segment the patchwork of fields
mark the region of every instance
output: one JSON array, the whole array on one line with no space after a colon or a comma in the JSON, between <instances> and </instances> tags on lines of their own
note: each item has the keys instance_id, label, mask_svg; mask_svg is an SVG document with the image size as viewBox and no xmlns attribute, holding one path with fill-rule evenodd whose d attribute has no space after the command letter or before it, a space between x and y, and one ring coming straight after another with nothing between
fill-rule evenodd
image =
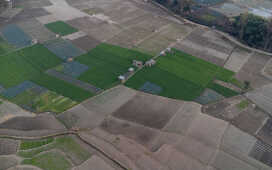
<instances>
[{"instance_id":1,"label":"patchwork of fields","mask_svg":"<svg viewBox=\"0 0 272 170\"><path fill-rule=\"evenodd\" d=\"M225 96L229 97L235 94L229 95L222 89L226 89L218 84L214 85L211 85L215 79L221 80L227 82L231 80L234 74L233 72L190 55L174 49L165 56L159 57L157 61L157 65L153 67L144 69L140 71L126 83L127 86L132 87L136 89L140 89L146 82L150 82L155 84L161 87L163 89L157 94L164 96L177 99L188 100L193 100L200 96L206 88L210 88Z\"/></svg>"},{"instance_id":2,"label":"patchwork of fields","mask_svg":"<svg viewBox=\"0 0 272 170\"><path fill-rule=\"evenodd\" d=\"M128 3L120 3L120 9L126 9L122 13L107 6L99 9L99 5L88 2L85 8L77 12L68 6L69 11L73 11L75 15L63 16L66 11L58 8L56 4L40 9L30 10L29 14L24 14L22 21L15 21L0 27L0 95L24 108L38 113L48 111L59 113L105 90L120 84L119 75L128 75L128 69L133 66L136 70L135 74L126 82L127 86L145 92L173 98L203 103L212 102L222 97L229 97L239 94L238 92L215 82L216 79L229 84L238 81L234 78L234 72L224 68L229 68L238 72L242 65L238 68L227 67L223 68L223 64L234 47L211 32L206 31L189 24L179 24L164 17L164 12L156 16ZM144 62L156 56L167 47L173 47L180 50L173 49L171 53L158 57L156 66L140 69L135 68L132 64L133 59ZM190 45L191 42L200 44L204 47L195 53L182 42ZM158 9L148 6L153 13ZM218 46L219 51L212 50ZM113 5L117 2L106 2ZM95 6L91 10L88 5ZM29 18L32 14L36 18ZM105 33L100 35L97 31ZM75 5L68 1L69 5ZM55 15L49 15L52 11ZM218 41L220 45L215 45ZM205 55L202 50L206 51Z\"/></svg>"},{"instance_id":3,"label":"patchwork of fields","mask_svg":"<svg viewBox=\"0 0 272 170\"><path fill-rule=\"evenodd\" d=\"M67 40L57 39L44 42L44 44L37 44L8 53L1 55L0 70L0 84L3 89L2 96L26 109L37 112L51 111L57 113L62 112L80 102L94 95L102 89L107 89L119 84L118 76L128 72L128 68L133 67L132 62L134 60L145 62L153 57L152 55L130 49L104 43L101 43L89 51L85 52L75 46ZM147 92L172 98L186 100L190 101L195 100L208 88L221 95L229 97L239 94L234 91L213 82L215 80L220 80L225 82L229 82L233 79L234 72L183 52L174 49L165 56L159 56L156 66L141 69L130 79L126 83L127 86ZM73 33L77 31L63 22L55 22L47 25L48 29L56 33L65 35ZM4 40L1 40L2 44L3 53L12 49ZM80 88L84 86L83 82L88 83L92 86L90 91Z\"/></svg>"}]
</instances>

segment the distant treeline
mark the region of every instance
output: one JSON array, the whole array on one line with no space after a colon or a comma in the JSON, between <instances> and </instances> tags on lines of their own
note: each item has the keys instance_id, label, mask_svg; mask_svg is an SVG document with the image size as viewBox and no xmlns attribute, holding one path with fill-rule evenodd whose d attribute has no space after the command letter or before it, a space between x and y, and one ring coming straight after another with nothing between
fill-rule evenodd
<instances>
[{"instance_id":1,"label":"distant treeline","mask_svg":"<svg viewBox=\"0 0 272 170\"><path fill-rule=\"evenodd\" d=\"M207 13L211 13L207 7L196 4L191 0L153 0L163 5L175 13L180 15L195 22L209 26L215 27L225 32L227 32L234 36L242 42L252 47L260 49L267 51L272 52L272 20L261 17L248 13L244 13L239 16L231 18L223 17L219 15L214 15L218 18L216 21L210 22L202 19L201 16L204 10Z\"/></svg>"}]
</instances>

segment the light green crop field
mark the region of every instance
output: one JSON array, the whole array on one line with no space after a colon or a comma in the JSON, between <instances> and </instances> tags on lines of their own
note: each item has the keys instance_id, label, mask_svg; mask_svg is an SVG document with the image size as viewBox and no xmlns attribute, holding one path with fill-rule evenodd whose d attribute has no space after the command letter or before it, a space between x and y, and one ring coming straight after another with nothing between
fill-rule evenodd
<instances>
[{"instance_id":1,"label":"light green crop field","mask_svg":"<svg viewBox=\"0 0 272 170\"><path fill-rule=\"evenodd\" d=\"M43 140L33 141L22 141L19 152L17 153L19 157L25 158L25 162L28 164L32 164L33 162L32 160L36 158L38 156L46 152L53 150L59 150L65 153L66 157L67 157L72 160L70 161L79 162L83 162L89 158L90 156L91 158L91 153L86 150L73 139L73 137L69 136L65 136L61 137L58 137L54 140L51 138Z\"/></svg>"},{"instance_id":2,"label":"light green crop field","mask_svg":"<svg viewBox=\"0 0 272 170\"><path fill-rule=\"evenodd\" d=\"M26 150L35 148L43 146L53 142L54 140L54 138L47 138L49 139L40 140L30 141L32 140L28 141L21 141L20 148L20 150Z\"/></svg>"},{"instance_id":3,"label":"light green crop field","mask_svg":"<svg viewBox=\"0 0 272 170\"><path fill-rule=\"evenodd\" d=\"M70 162L60 153L59 152L51 151L52 152L42 153L42 154L30 159L27 159L23 160L22 164L24 164L36 166L44 170L69 170L72 166Z\"/></svg>"},{"instance_id":4,"label":"light green crop field","mask_svg":"<svg viewBox=\"0 0 272 170\"><path fill-rule=\"evenodd\" d=\"M218 66L198 58L177 50L173 49L171 53L169 53L165 56L159 57L156 65L150 68L145 68L140 71L129 80L126 82L126 86L138 89L146 82L150 82L160 86L162 90L159 95L172 98L178 99L187 100L191 101L198 97L208 86L214 79L218 79L224 81L230 81L234 73L230 71Z\"/></svg>"},{"instance_id":5,"label":"light green crop field","mask_svg":"<svg viewBox=\"0 0 272 170\"><path fill-rule=\"evenodd\" d=\"M28 107L30 108L37 113L49 112L60 113L70 108L76 104L78 103L68 98L60 95L52 91L48 91L44 92L41 94L37 94L34 89L29 89L18 95L14 98L11 99L12 102L24 107Z\"/></svg>"},{"instance_id":6,"label":"light green crop field","mask_svg":"<svg viewBox=\"0 0 272 170\"><path fill-rule=\"evenodd\" d=\"M77 61L88 66L89 66L89 70L88 70L79 77L79 80L85 81L98 87L104 89L110 88L118 82L118 76L127 72L128 68L132 66L132 62L134 59L142 61L145 61L153 57L152 56L136 51L112 45L102 43L92 50L86 54L76 58Z\"/></svg>"},{"instance_id":7,"label":"light green crop field","mask_svg":"<svg viewBox=\"0 0 272 170\"><path fill-rule=\"evenodd\" d=\"M68 35L74 33L78 31L77 29L69 25L62 21L55 21L57 22L50 23L45 25L49 30L55 33L63 36Z\"/></svg>"}]
</instances>

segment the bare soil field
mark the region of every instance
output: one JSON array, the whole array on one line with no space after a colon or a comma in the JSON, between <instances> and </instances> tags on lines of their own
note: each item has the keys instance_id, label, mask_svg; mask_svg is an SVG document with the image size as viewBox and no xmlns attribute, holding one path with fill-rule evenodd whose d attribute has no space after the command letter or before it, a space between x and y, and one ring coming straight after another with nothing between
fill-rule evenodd
<instances>
[{"instance_id":1,"label":"bare soil field","mask_svg":"<svg viewBox=\"0 0 272 170\"><path fill-rule=\"evenodd\" d=\"M124 121L119 119L113 118L107 118L109 119L105 119L103 123L101 124L101 128L106 131L112 134L117 135L123 135L134 140L139 143L145 146L147 146L159 135L159 131L157 130L145 127L143 125L131 123L132 122Z\"/></svg>"},{"instance_id":2,"label":"bare soil field","mask_svg":"<svg viewBox=\"0 0 272 170\"><path fill-rule=\"evenodd\" d=\"M182 102L176 101L169 101L169 99L163 98L158 96L154 96L146 94L138 94L124 105L119 108L113 115L116 117L126 120L138 123L148 127L160 129L164 127L166 124L182 105Z\"/></svg>"},{"instance_id":3,"label":"bare soil field","mask_svg":"<svg viewBox=\"0 0 272 170\"><path fill-rule=\"evenodd\" d=\"M184 39L186 40L177 43L175 47L176 48L203 59L207 61L211 62L220 66L223 66L225 62L228 58L230 54L231 54L234 47L227 41L222 39L221 37L211 31L202 29L195 29L189 36Z\"/></svg>"},{"instance_id":4,"label":"bare soil field","mask_svg":"<svg viewBox=\"0 0 272 170\"><path fill-rule=\"evenodd\" d=\"M16 117L4 122L0 124L0 128L10 129L17 130L23 130L27 131L32 130L41 130L52 129L57 130L55 129L63 130L65 129L63 125L56 120L55 117L49 114L45 114L34 117Z\"/></svg>"},{"instance_id":5,"label":"bare soil field","mask_svg":"<svg viewBox=\"0 0 272 170\"><path fill-rule=\"evenodd\" d=\"M55 39L56 38L55 34L51 32L42 25L38 20L34 19L30 19L24 22L19 22L18 24L21 29L32 37L32 39L36 39L40 42L43 42Z\"/></svg>"},{"instance_id":6,"label":"bare soil field","mask_svg":"<svg viewBox=\"0 0 272 170\"><path fill-rule=\"evenodd\" d=\"M235 72L239 72L240 70L244 65L250 58L251 54L249 51L239 48L235 48L233 52L231 53L230 57L224 66L226 68Z\"/></svg>"},{"instance_id":7,"label":"bare soil field","mask_svg":"<svg viewBox=\"0 0 272 170\"><path fill-rule=\"evenodd\" d=\"M236 75L237 78L242 81L250 81L252 87L255 88L260 87L267 84L271 82L271 81L266 78L262 75L262 72L266 64L271 58L270 56L258 54L259 53L255 53L251 55L251 56Z\"/></svg>"},{"instance_id":8,"label":"bare soil field","mask_svg":"<svg viewBox=\"0 0 272 170\"><path fill-rule=\"evenodd\" d=\"M74 45L86 51L88 51L94 48L99 44L101 43L97 40L89 36L84 36L79 38L78 38L71 41Z\"/></svg>"},{"instance_id":9,"label":"bare soil field","mask_svg":"<svg viewBox=\"0 0 272 170\"><path fill-rule=\"evenodd\" d=\"M4 139L0 139L0 155L7 155L16 154L17 150L19 146L19 141L8 139L2 138Z\"/></svg>"}]
</instances>

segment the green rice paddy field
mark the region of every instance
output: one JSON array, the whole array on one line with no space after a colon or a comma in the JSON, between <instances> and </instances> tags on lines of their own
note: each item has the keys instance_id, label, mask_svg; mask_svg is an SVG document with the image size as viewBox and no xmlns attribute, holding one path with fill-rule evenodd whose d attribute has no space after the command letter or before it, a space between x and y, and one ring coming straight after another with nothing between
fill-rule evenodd
<instances>
[{"instance_id":1,"label":"green rice paddy field","mask_svg":"<svg viewBox=\"0 0 272 170\"><path fill-rule=\"evenodd\" d=\"M62 21L55 21L57 22L50 23L45 25L49 30L55 33L63 36L68 35L74 33L78 31L77 29L69 25Z\"/></svg>"},{"instance_id":2,"label":"green rice paddy field","mask_svg":"<svg viewBox=\"0 0 272 170\"><path fill-rule=\"evenodd\" d=\"M224 92L222 88L218 88L219 85L215 86L210 85L214 79L218 79L227 82L231 80L234 74L233 72L190 55L174 49L169 53L165 56L159 57L155 66L150 68L146 68L140 71L128 81L126 82L126 86L138 89L146 82L150 82L160 86L163 90L158 94L163 96L178 99L187 100L191 101L200 96L203 91L208 87L215 89L220 89L215 91Z\"/></svg>"},{"instance_id":3,"label":"green rice paddy field","mask_svg":"<svg viewBox=\"0 0 272 170\"><path fill-rule=\"evenodd\" d=\"M77 61L88 66L89 66L89 70L88 70L79 77L79 80L81 80L94 85L99 88L106 89L111 87L115 85L118 80L118 76L127 72L128 68L132 66L132 61L135 59L142 61L145 61L153 57L150 55L146 54L136 51L108 44L102 43L92 50L86 54L76 58Z\"/></svg>"}]
</instances>

